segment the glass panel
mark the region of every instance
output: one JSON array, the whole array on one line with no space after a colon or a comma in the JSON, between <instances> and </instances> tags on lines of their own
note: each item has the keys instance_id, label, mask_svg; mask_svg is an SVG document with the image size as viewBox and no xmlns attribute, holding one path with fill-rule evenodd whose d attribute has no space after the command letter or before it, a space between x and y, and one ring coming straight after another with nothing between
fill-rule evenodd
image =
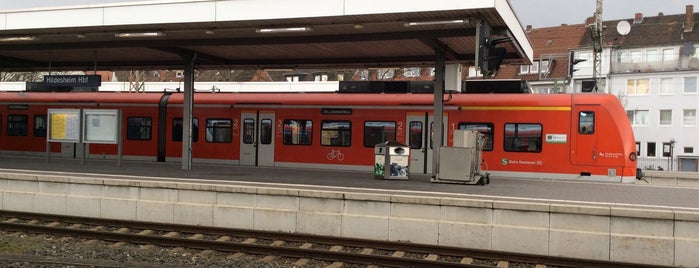
<instances>
[{"instance_id":1,"label":"glass panel","mask_svg":"<svg viewBox=\"0 0 699 268\"><path fill-rule=\"evenodd\" d=\"M510 152L532 152L536 153L541 152L542 138L542 126L539 124L505 124L504 146L504 150Z\"/></svg>"},{"instance_id":2,"label":"glass panel","mask_svg":"<svg viewBox=\"0 0 699 268\"><path fill-rule=\"evenodd\" d=\"M273 134L272 127L272 120L270 119L262 119L261 121L260 134L260 143L263 144L271 144L272 142L272 132Z\"/></svg>"},{"instance_id":3,"label":"glass panel","mask_svg":"<svg viewBox=\"0 0 699 268\"><path fill-rule=\"evenodd\" d=\"M655 145L656 145L655 142L648 142L647 145L647 156L651 157L655 157L656 152Z\"/></svg>"},{"instance_id":4,"label":"glass panel","mask_svg":"<svg viewBox=\"0 0 699 268\"><path fill-rule=\"evenodd\" d=\"M493 128L494 128L492 123L459 123L458 128L462 130L476 130L483 134L484 134L486 141L484 146L483 151L493 151L493 145L494 137Z\"/></svg>"},{"instance_id":5,"label":"glass panel","mask_svg":"<svg viewBox=\"0 0 699 268\"><path fill-rule=\"evenodd\" d=\"M149 117L129 117L127 120L127 140L151 140L151 131L152 119Z\"/></svg>"},{"instance_id":6,"label":"glass panel","mask_svg":"<svg viewBox=\"0 0 699 268\"><path fill-rule=\"evenodd\" d=\"M637 81L636 90L636 94L649 94L649 79L638 79L640 80L635 80Z\"/></svg>"},{"instance_id":7,"label":"glass panel","mask_svg":"<svg viewBox=\"0 0 699 268\"><path fill-rule=\"evenodd\" d=\"M46 137L47 131L47 115L36 115L34 118L34 136L37 137Z\"/></svg>"},{"instance_id":8,"label":"glass panel","mask_svg":"<svg viewBox=\"0 0 699 268\"><path fill-rule=\"evenodd\" d=\"M243 121L242 127L243 143L246 144L253 144L255 140L255 120L250 118L245 118Z\"/></svg>"},{"instance_id":9,"label":"glass panel","mask_svg":"<svg viewBox=\"0 0 699 268\"><path fill-rule=\"evenodd\" d=\"M673 78L662 78L661 81L661 88L660 93L664 95L671 95L674 93L673 84Z\"/></svg>"},{"instance_id":10,"label":"glass panel","mask_svg":"<svg viewBox=\"0 0 699 268\"><path fill-rule=\"evenodd\" d=\"M391 140L395 141L396 135L396 122L373 122L369 121L365 122L364 129L364 147L373 147L377 144L382 143L386 141Z\"/></svg>"},{"instance_id":11,"label":"glass panel","mask_svg":"<svg viewBox=\"0 0 699 268\"><path fill-rule=\"evenodd\" d=\"M409 145L411 149L422 149L423 147L423 123L420 121L411 121L409 124Z\"/></svg>"},{"instance_id":12,"label":"glass panel","mask_svg":"<svg viewBox=\"0 0 699 268\"><path fill-rule=\"evenodd\" d=\"M684 93L696 93L697 91L697 78L695 77L685 77L684 82Z\"/></svg>"},{"instance_id":13,"label":"glass panel","mask_svg":"<svg viewBox=\"0 0 699 268\"><path fill-rule=\"evenodd\" d=\"M672 111L670 110L660 110L660 116L659 125L671 125L672 123Z\"/></svg>"},{"instance_id":14,"label":"glass panel","mask_svg":"<svg viewBox=\"0 0 699 268\"><path fill-rule=\"evenodd\" d=\"M9 115L8 117L7 136L28 136L28 115Z\"/></svg>"},{"instance_id":15,"label":"glass panel","mask_svg":"<svg viewBox=\"0 0 699 268\"><path fill-rule=\"evenodd\" d=\"M590 111L581 111L579 114L579 129L578 127L579 134L593 134L594 132L595 125L594 124L594 116L595 116L594 112Z\"/></svg>"},{"instance_id":16,"label":"glass panel","mask_svg":"<svg viewBox=\"0 0 699 268\"><path fill-rule=\"evenodd\" d=\"M283 143L291 145L311 145L312 137L312 120L285 120L283 128Z\"/></svg>"},{"instance_id":17,"label":"glass panel","mask_svg":"<svg viewBox=\"0 0 699 268\"><path fill-rule=\"evenodd\" d=\"M232 143L232 119L207 119L206 128L206 141L214 143Z\"/></svg>"},{"instance_id":18,"label":"glass panel","mask_svg":"<svg viewBox=\"0 0 699 268\"><path fill-rule=\"evenodd\" d=\"M683 110L683 125L686 126L692 126L696 125L696 110L694 109L685 109L687 110Z\"/></svg>"},{"instance_id":19,"label":"glass panel","mask_svg":"<svg viewBox=\"0 0 699 268\"><path fill-rule=\"evenodd\" d=\"M351 121L323 121L321 131L321 145L328 146L351 146Z\"/></svg>"}]
</instances>

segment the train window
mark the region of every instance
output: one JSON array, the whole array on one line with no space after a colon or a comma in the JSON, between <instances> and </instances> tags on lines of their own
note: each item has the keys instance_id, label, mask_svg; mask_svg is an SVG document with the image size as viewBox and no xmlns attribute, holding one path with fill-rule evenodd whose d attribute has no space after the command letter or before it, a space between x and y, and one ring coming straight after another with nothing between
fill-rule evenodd
<instances>
[{"instance_id":1,"label":"train window","mask_svg":"<svg viewBox=\"0 0 699 268\"><path fill-rule=\"evenodd\" d=\"M175 118L173 119L172 130L172 141L178 142L182 142L183 138L182 133L183 135L183 119L181 118ZM197 142L198 140L198 118L193 118L192 123L192 142Z\"/></svg>"},{"instance_id":2,"label":"train window","mask_svg":"<svg viewBox=\"0 0 699 268\"><path fill-rule=\"evenodd\" d=\"M232 143L232 119L207 119L206 124L206 141L212 143Z\"/></svg>"},{"instance_id":3,"label":"train window","mask_svg":"<svg viewBox=\"0 0 699 268\"><path fill-rule=\"evenodd\" d=\"M385 142L390 140L395 141L396 139L396 123L392 121L367 121L364 125L364 147L373 147L377 144Z\"/></svg>"},{"instance_id":4,"label":"train window","mask_svg":"<svg viewBox=\"0 0 699 268\"><path fill-rule=\"evenodd\" d=\"M423 126L423 122L419 121L411 121L409 124L409 132L410 130L409 139L409 145L411 149L422 149L423 147L423 133L424 131Z\"/></svg>"},{"instance_id":5,"label":"train window","mask_svg":"<svg viewBox=\"0 0 699 268\"><path fill-rule=\"evenodd\" d=\"M243 127L242 131L243 141L244 144L253 144L255 140L255 120L250 118L245 118L243 121Z\"/></svg>"},{"instance_id":6,"label":"train window","mask_svg":"<svg viewBox=\"0 0 699 268\"><path fill-rule=\"evenodd\" d=\"M351 145L351 121L323 121L321 127L321 145L328 146L342 146L347 147Z\"/></svg>"},{"instance_id":7,"label":"train window","mask_svg":"<svg viewBox=\"0 0 699 268\"><path fill-rule=\"evenodd\" d=\"M148 117L127 117L127 140L150 140L152 131L152 118Z\"/></svg>"},{"instance_id":8,"label":"train window","mask_svg":"<svg viewBox=\"0 0 699 268\"><path fill-rule=\"evenodd\" d=\"M310 145L312 140L312 120L285 120L283 127L283 143L289 145Z\"/></svg>"},{"instance_id":9,"label":"train window","mask_svg":"<svg viewBox=\"0 0 699 268\"><path fill-rule=\"evenodd\" d=\"M28 136L28 115L8 115L7 136Z\"/></svg>"},{"instance_id":10,"label":"train window","mask_svg":"<svg viewBox=\"0 0 699 268\"><path fill-rule=\"evenodd\" d=\"M260 132L260 143L263 144L271 144L272 142L272 132L273 134L272 127L272 120L270 119L263 119L259 122L261 123Z\"/></svg>"},{"instance_id":11,"label":"train window","mask_svg":"<svg viewBox=\"0 0 699 268\"><path fill-rule=\"evenodd\" d=\"M47 132L47 115L35 115L34 120L34 136L37 137L46 137Z\"/></svg>"},{"instance_id":12,"label":"train window","mask_svg":"<svg viewBox=\"0 0 699 268\"><path fill-rule=\"evenodd\" d=\"M578 130L579 134L594 134L595 122L594 118L596 114L592 111L582 111L580 112L579 113L579 125Z\"/></svg>"},{"instance_id":13,"label":"train window","mask_svg":"<svg viewBox=\"0 0 699 268\"><path fill-rule=\"evenodd\" d=\"M542 146L542 126L539 124L510 123L505 125L504 144L504 150L508 152L532 152L537 153L542 151L541 144Z\"/></svg>"},{"instance_id":14,"label":"train window","mask_svg":"<svg viewBox=\"0 0 699 268\"><path fill-rule=\"evenodd\" d=\"M484 135L486 140L483 150L486 151L493 151L493 146L494 134L493 129L494 127L492 123L478 123L460 122L458 125L458 129L463 130L474 130L478 131Z\"/></svg>"}]
</instances>

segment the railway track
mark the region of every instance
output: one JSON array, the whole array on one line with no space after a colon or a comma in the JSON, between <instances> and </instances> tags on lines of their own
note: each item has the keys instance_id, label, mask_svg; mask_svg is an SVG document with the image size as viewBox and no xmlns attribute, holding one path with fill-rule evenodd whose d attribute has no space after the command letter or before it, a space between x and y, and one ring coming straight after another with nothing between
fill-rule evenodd
<instances>
[{"instance_id":1,"label":"railway track","mask_svg":"<svg viewBox=\"0 0 699 268\"><path fill-rule=\"evenodd\" d=\"M348 265L354 267L524 267L653 267L635 264L541 256L418 244L297 234L222 228L102 219L4 211L0 211L0 228L5 231L45 234L57 236L92 239L117 243L126 243L213 251L256 255L268 262L276 257L295 260L294 265L302 267L309 262L318 261L336 266Z\"/></svg>"}]
</instances>

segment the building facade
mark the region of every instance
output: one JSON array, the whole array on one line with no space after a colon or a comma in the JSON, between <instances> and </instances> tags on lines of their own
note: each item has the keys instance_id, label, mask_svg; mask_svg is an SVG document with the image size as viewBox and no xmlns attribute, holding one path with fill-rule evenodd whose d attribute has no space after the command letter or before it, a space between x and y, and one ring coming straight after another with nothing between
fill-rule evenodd
<instances>
[{"instance_id":1,"label":"building facade","mask_svg":"<svg viewBox=\"0 0 699 268\"><path fill-rule=\"evenodd\" d=\"M695 26L697 16L692 5L687 5L685 14L645 17L640 13L636 13L634 19L629 19L604 22L602 63L599 91L617 95L626 109L629 120L633 127L639 153L639 168L659 170L684 171L698 171L697 166L699 155L699 128L697 124L696 114L699 109L698 79L699 75L699 34ZM571 82L570 92L584 92L592 79L592 41L589 32L582 39L579 47L575 51L576 58L587 60L576 65Z\"/></svg>"}]
</instances>

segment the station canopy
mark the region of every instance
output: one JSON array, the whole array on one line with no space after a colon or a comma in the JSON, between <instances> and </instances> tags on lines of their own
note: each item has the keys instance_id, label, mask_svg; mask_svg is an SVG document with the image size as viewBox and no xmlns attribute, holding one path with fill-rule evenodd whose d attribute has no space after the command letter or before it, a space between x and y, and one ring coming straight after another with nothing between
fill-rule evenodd
<instances>
[{"instance_id":1,"label":"station canopy","mask_svg":"<svg viewBox=\"0 0 699 268\"><path fill-rule=\"evenodd\" d=\"M435 64L435 49L442 47L445 52L445 62L473 65L479 42L476 37L477 27L480 20L491 27L492 39L509 38L510 41L496 45L507 50L502 64L529 64L533 54L531 45L507 0L471 1L441 0L418 1L355 0L168 0L5 11L0 11L0 71L110 70L127 69L182 69L183 58L194 57L196 69L249 68L322 68L427 66Z\"/></svg>"}]
</instances>

